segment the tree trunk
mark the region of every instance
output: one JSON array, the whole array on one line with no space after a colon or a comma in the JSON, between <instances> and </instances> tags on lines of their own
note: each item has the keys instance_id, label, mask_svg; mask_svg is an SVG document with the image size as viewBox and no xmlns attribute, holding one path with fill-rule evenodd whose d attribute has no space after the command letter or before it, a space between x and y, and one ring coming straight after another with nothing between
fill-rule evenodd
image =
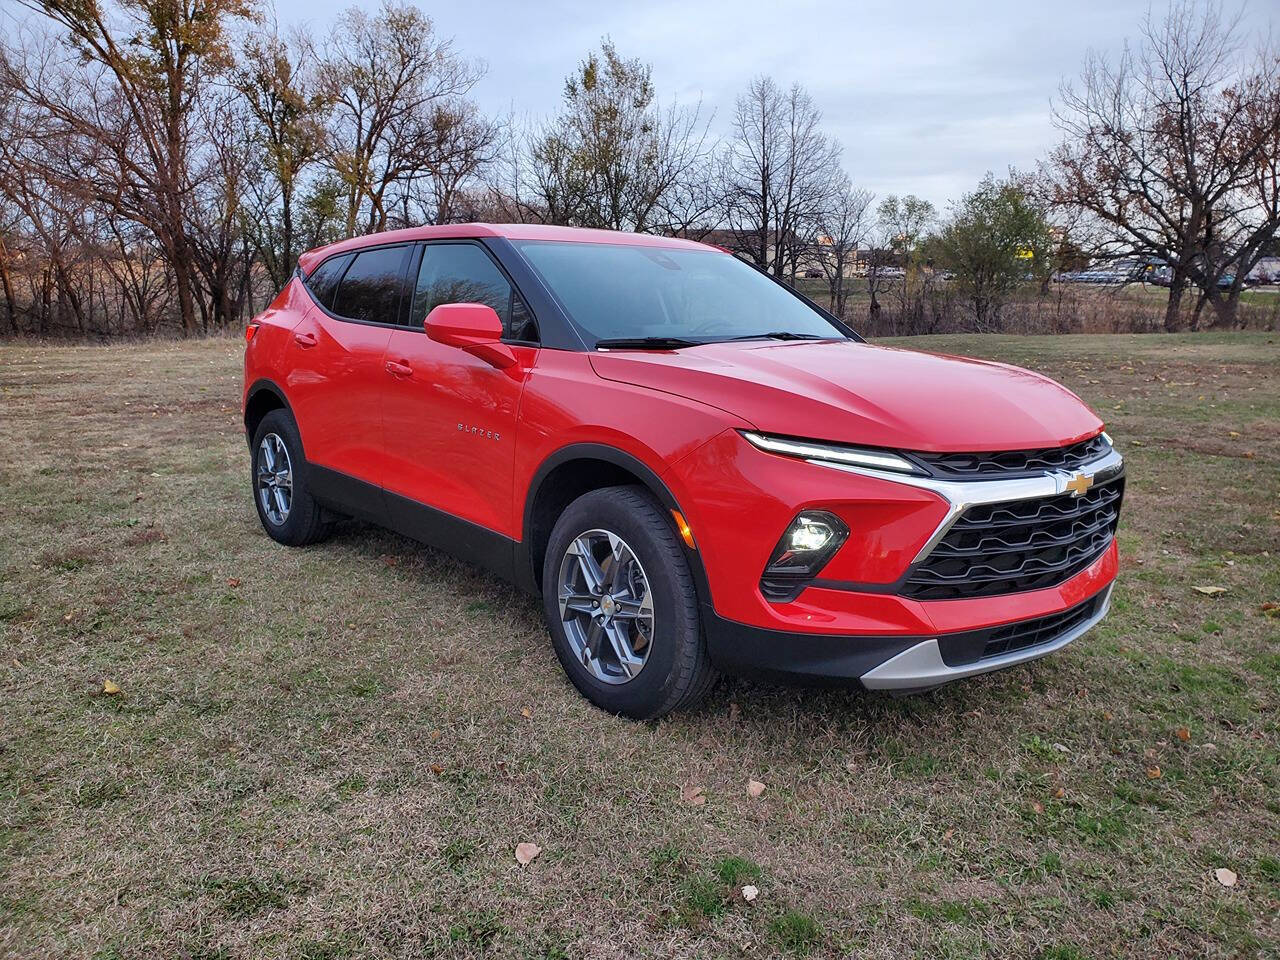
<instances>
[{"instance_id":1,"label":"tree trunk","mask_svg":"<svg viewBox=\"0 0 1280 960\"><path fill-rule=\"evenodd\" d=\"M185 240L178 239L174 241L171 262L179 303L183 337L191 337L197 333L196 308L193 292L193 276Z\"/></svg>"},{"instance_id":2,"label":"tree trunk","mask_svg":"<svg viewBox=\"0 0 1280 960\"><path fill-rule=\"evenodd\" d=\"M8 255L7 248L0 244L0 281L2 281L9 323L15 336L20 333L19 327L16 315L16 302L8 265Z\"/></svg>"},{"instance_id":3,"label":"tree trunk","mask_svg":"<svg viewBox=\"0 0 1280 960\"><path fill-rule=\"evenodd\" d=\"M1232 291L1225 297L1219 297L1211 299L1215 314L1213 327L1223 329L1231 329L1236 326L1237 318L1238 296L1236 291Z\"/></svg>"},{"instance_id":4,"label":"tree trunk","mask_svg":"<svg viewBox=\"0 0 1280 960\"><path fill-rule=\"evenodd\" d=\"M1176 332L1181 329L1181 321L1180 306L1186 286L1186 276L1179 269L1175 269L1170 285L1164 323L1165 332Z\"/></svg>"}]
</instances>

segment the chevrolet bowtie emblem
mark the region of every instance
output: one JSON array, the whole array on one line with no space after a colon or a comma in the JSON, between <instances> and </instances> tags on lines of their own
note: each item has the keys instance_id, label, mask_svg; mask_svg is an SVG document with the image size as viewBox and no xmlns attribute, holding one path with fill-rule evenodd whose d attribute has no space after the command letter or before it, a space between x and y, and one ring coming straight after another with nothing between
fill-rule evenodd
<instances>
[{"instance_id":1,"label":"chevrolet bowtie emblem","mask_svg":"<svg viewBox=\"0 0 1280 960\"><path fill-rule=\"evenodd\" d=\"M1083 473L1076 473L1065 483L1065 489L1076 496L1080 496L1090 489L1094 482L1093 478Z\"/></svg>"}]
</instances>

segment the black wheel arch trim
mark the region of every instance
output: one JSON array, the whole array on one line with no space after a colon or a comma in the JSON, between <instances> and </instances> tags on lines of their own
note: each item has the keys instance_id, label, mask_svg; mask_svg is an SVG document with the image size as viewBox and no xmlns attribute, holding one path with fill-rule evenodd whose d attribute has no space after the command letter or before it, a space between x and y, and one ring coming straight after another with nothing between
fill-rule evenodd
<instances>
[{"instance_id":1,"label":"black wheel arch trim","mask_svg":"<svg viewBox=\"0 0 1280 960\"><path fill-rule=\"evenodd\" d=\"M250 406L257 397L264 393L270 393L280 402L281 406L293 416L292 407L283 389L274 381L269 378L259 378L246 390L242 414L242 418L246 417ZM245 426L246 440L251 446L253 438L248 435L248 425L246 421ZM294 416L295 424L298 420Z\"/></svg>"},{"instance_id":2,"label":"black wheel arch trim","mask_svg":"<svg viewBox=\"0 0 1280 960\"><path fill-rule=\"evenodd\" d=\"M559 466L574 460L594 460L603 461L633 474L669 510L684 512L676 498L659 474L638 458L618 448L604 444L581 442L561 447L544 459L535 472L526 492L522 517L522 536L516 547L516 581L521 588L534 593L539 593L532 549L534 508L545 479ZM681 540L681 545L694 578L700 604L712 605L712 598L709 584L699 551L690 548Z\"/></svg>"}]
</instances>

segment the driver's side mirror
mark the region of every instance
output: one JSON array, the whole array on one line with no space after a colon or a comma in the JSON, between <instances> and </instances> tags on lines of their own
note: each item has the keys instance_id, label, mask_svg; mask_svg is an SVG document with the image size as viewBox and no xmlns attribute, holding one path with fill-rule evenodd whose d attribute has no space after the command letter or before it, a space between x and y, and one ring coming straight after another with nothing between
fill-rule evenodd
<instances>
[{"instance_id":1,"label":"driver's side mirror","mask_svg":"<svg viewBox=\"0 0 1280 960\"><path fill-rule=\"evenodd\" d=\"M504 369L516 363L516 357L511 348L501 342L502 324L493 307L478 303L454 303L437 305L424 320L424 328L429 338L437 342L458 348L479 358L499 369Z\"/></svg>"}]
</instances>

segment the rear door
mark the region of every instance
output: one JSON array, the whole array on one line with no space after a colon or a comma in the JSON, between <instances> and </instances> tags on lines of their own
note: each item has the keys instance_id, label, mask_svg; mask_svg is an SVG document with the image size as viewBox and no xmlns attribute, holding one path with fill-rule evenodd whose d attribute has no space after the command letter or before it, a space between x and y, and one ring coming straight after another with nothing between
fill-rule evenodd
<instances>
[{"instance_id":1,"label":"rear door","mask_svg":"<svg viewBox=\"0 0 1280 960\"><path fill-rule=\"evenodd\" d=\"M413 245L398 245L369 248L325 260L306 281L316 302L294 330L288 392L298 422L307 462L371 485L364 491L375 504L382 502L376 490L384 470L380 410L388 378L383 365L386 347L400 314L406 293L406 270ZM341 478L321 477L322 490L325 480L332 482Z\"/></svg>"},{"instance_id":2,"label":"rear door","mask_svg":"<svg viewBox=\"0 0 1280 960\"><path fill-rule=\"evenodd\" d=\"M392 375L382 407L387 466L383 481L387 491L515 539L520 535L512 515L512 482L517 414L522 389L538 355L536 322L517 290L486 249L479 242L443 241L423 244L406 327L392 332L386 355L388 365L401 371ZM503 321L505 339L517 356L517 364L502 370L462 350L429 340L422 325L430 310L441 303L479 302L492 306ZM397 497L388 497L389 510L397 507Z\"/></svg>"}]
</instances>

